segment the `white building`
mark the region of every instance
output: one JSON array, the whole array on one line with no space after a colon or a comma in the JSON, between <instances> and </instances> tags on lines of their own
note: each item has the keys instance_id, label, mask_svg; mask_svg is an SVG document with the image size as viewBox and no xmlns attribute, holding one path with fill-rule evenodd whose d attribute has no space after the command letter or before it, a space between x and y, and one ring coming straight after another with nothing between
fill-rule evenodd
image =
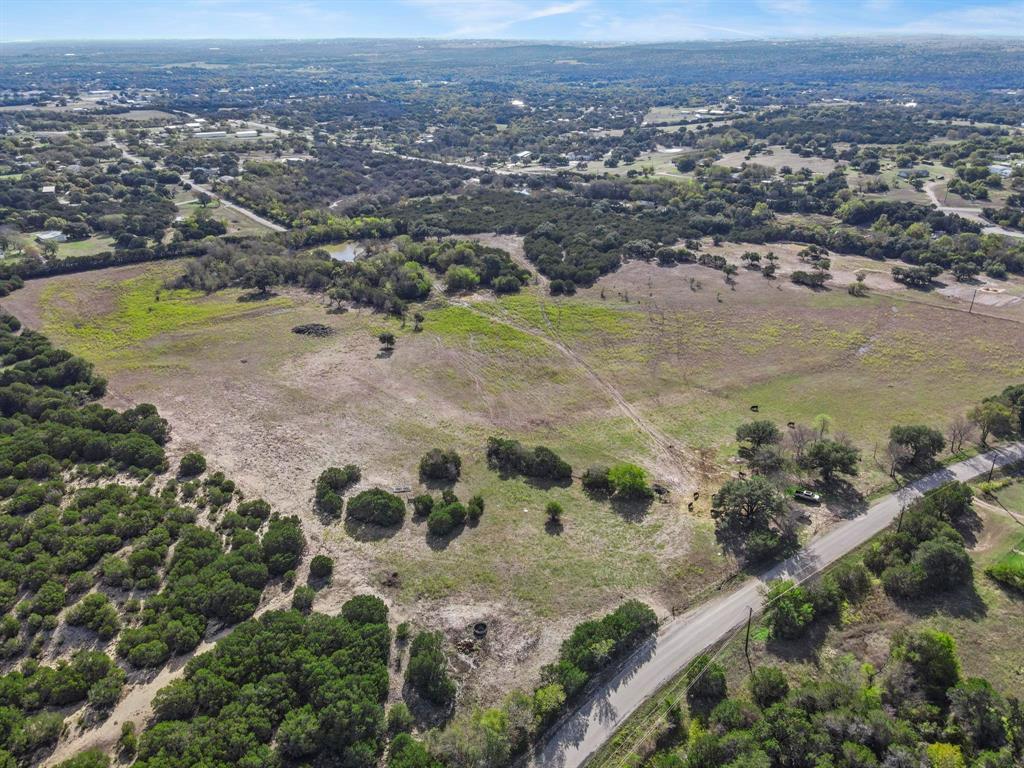
<instances>
[{"instance_id":1,"label":"white building","mask_svg":"<svg viewBox=\"0 0 1024 768\"><path fill-rule=\"evenodd\" d=\"M34 236L38 242L43 243L47 242L62 243L67 242L67 236L62 231L56 230L36 232Z\"/></svg>"}]
</instances>

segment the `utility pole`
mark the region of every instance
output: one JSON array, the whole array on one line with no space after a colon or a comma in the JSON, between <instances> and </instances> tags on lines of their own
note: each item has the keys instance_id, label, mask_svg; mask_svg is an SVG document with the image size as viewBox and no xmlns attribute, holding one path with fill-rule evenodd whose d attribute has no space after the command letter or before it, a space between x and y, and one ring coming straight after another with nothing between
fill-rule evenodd
<instances>
[{"instance_id":1,"label":"utility pole","mask_svg":"<svg viewBox=\"0 0 1024 768\"><path fill-rule=\"evenodd\" d=\"M975 288L972 298L968 313L971 314L978 290L979 289Z\"/></svg>"},{"instance_id":2,"label":"utility pole","mask_svg":"<svg viewBox=\"0 0 1024 768\"><path fill-rule=\"evenodd\" d=\"M749 651L749 644L751 624L753 611L752 607L748 606L749 611L747 625L746 629L745 646L744 650L749 669L751 674L753 673L753 669Z\"/></svg>"},{"instance_id":3,"label":"utility pole","mask_svg":"<svg viewBox=\"0 0 1024 768\"><path fill-rule=\"evenodd\" d=\"M902 521L905 511L907 506L906 503L901 503L900 511L898 519L897 531L895 532L899 533L901 529Z\"/></svg>"},{"instance_id":4,"label":"utility pole","mask_svg":"<svg viewBox=\"0 0 1024 768\"><path fill-rule=\"evenodd\" d=\"M987 480L991 482L996 464L996 455L993 455L992 463L989 471Z\"/></svg>"}]
</instances>

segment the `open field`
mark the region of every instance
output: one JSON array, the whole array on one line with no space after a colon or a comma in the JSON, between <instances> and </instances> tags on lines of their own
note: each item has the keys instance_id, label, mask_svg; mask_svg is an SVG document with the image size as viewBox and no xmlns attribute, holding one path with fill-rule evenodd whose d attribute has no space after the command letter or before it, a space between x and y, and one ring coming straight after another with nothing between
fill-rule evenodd
<instances>
[{"instance_id":1,"label":"open field","mask_svg":"<svg viewBox=\"0 0 1024 768\"><path fill-rule=\"evenodd\" d=\"M930 295L924 300L877 274L870 297L856 300L840 287L817 293L743 269L731 288L713 269L632 263L571 299L551 299L540 285L501 299L485 294L427 302L423 332L363 309L330 315L316 297L290 290L264 301L241 301L237 289L208 296L162 287L181 265L163 262L31 281L2 305L70 350L90 358L110 381L110 403L154 402L173 426L172 459L197 448L251 494L266 497L280 512L304 517L311 554L325 552L344 565L318 600L327 603L367 588L386 594L397 618L443 628L455 639L480 619L492 627L484 650L459 660L470 695L493 699L511 685L529 682L575 622L635 595L664 613L692 602L735 567L716 547L707 510L708 493L732 467L734 429L758 403L761 417L807 422L825 413L865 451L860 487L867 491L887 481L870 454L894 421L941 424L982 397L1024 377L1021 304L1004 309L1006 317L967 315L961 298ZM324 467L354 462L363 467L363 486L415 486L418 457L433 446L455 447L464 457L459 496L482 493L487 505L482 521L451 539L435 540L418 519L385 538L326 523L313 514L312 483ZM636 460L673 491L668 500L644 510L614 508L571 487L544 488L519 479L502 479L486 468L482 449L488 436L497 433L551 446L581 471L589 464ZM542 508L553 498L567 509L564 530L547 531ZM328 338L297 337L290 328L308 322L326 323L336 331ZM375 336L387 327L399 336L394 354L381 356ZM783 274L796 265L796 246L773 245ZM837 283L863 266L836 258ZM732 262L752 247L724 243L719 250ZM685 504L694 489L703 493L693 514ZM813 523L827 526L833 513L825 506Z\"/></svg>"},{"instance_id":2,"label":"open field","mask_svg":"<svg viewBox=\"0 0 1024 768\"><path fill-rule=\"evenodd\" d=\"M114 249L114 242L111 237L104 235L95 235L84 240L66 242L58 244L57 249L58 258L76 257L92 255L106 251L110 251Z\"/></svg>"},{"instance_id":3,"label":"open field","mask_svg":"<svg viewBox=\"0 0 1024 768\"><path fill-rule=\"evenodd\" d=\"M271 230L235 209L221 204L219 200L213 200L206 207L212 218L224 223L227 228L227 235L255 235L269 233ZM200 207L196 199L189 194L178 203L179 215L191 217Z\"/></svg>"},{"instance_id":4,"label":"open field","mask_svg":"<svg viewBox=\"0 0 1024 768\"><path fill-rule=\"evenodd\" d=\"M754 155L747 159L748 152L744 150L728 153L716 161L716 165L721 165L731 167L739 167L745 162L773 168L777 170L787 166L796 171L802 168L807 168L816 174L826 174L834 170L837 164L834 160L815 156L805 157L799 155L784 147L775 145L768 147L766 151Z\"/></svg>"},{"instance_id":5,"label":"open field","mask_svg":"<svg viewBox=\"0 0 1024 768\"><path fill-rule=\"evenodd\" d=\"M587 173L600 175L607 174L618 176L624 176L631 170L640 171L647 166L653 167L655 175L683 178L687 175L680 172L674 164L677 159L683 155L686 151L655 151L641 153L634 162L620 162L618 166L612 168L606 167L601 159L593 161L588 164Z\"/></svg>"}]
</instances>

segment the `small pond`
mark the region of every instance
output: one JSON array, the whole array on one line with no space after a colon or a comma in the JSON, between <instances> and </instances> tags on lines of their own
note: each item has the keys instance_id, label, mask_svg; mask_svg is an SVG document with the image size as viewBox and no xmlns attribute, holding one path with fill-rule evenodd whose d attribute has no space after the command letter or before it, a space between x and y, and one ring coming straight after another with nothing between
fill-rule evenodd
<instances>
[{"instance_id":1,"label":"small pond","mask_svg":"<svg viewBox=\"0 0 1024 768\"><path fill-rule=\"evenodd\" d=\"M333 260L345 262L351 262L355 260L357 256L362 254L362 248L356 243L346 243L340 246L336 246L328 249L328 253Z\"/></svg>"}]
</instances>

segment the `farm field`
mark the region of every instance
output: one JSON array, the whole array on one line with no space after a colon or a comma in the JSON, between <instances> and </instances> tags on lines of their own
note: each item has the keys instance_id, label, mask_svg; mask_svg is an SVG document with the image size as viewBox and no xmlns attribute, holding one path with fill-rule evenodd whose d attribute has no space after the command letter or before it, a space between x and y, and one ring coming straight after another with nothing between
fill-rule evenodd
<instances>
[{"instance_id":1,"label":"farm field","mask_svg":"<svg viewBox=\"0 0 1024 768\"><path fill-rule=\"evenodd\" d=\"M240 301L240 289L208 295L163 287L181 265L160 263L36 280L3 301L3 307L70 350L91 360L108 380L111 405L153 402L173 426L172 459L197 448L251 494L263 496L283 514L302 515L313 554L324 552L347 565L319 600L372 588L387 595L397 617L444 628L455 638L476 620L488 621L493 633L481 657L465 660L472 695L486 698L530 678L576 621L638 594L664 614L692 603L736 566L715 544L707 508L709 492L733 470L733 432L757 404L760 418L808 423L824 415L866 455L857 485L867 493L889 479L872 454L892 423L922 421L940 426L981 398L1024 376L1020 303L1004 308L1005 316L967 315L961 299L929 294L922 300L878 275L869 298L851 298L841 286L817 293L743 269L732 287L717 272L691 264L667 269L633 262L569 300L547 297L541 284L501 299L483 295L427 301L422 333L365 309L330 315L316 297L290 290L263 301ZM464 460L458 495L483 494L487 508L481 521L450 540L434 540L421 520L410 520L392 537L374 540L313 515L312 483L324 466L360 463L364 486L417 487L417 459L435 445L458 449ZM618 509L585 496L578 486L549 488L498 476L485 466L483 443L494 433L550 446L573 464L577 474L589 465L636 460L672 492L646 509ZM566 523L558 532L545 529L543 506L553 498L566 508ZM298 336L290 328L314 321L335 330L328 339ZM387 328L399 337L393 355L381 356L375 336ZM794 246L776 245L781 275L798 263ZM835 259L839 283L862 265ZM731 262L751 247L725 244L719 249ZM826 526L841 509L816 512L814 526ZM691 514L685 507L694 490L702 495Z\"/></svg>"}]
</instances>

